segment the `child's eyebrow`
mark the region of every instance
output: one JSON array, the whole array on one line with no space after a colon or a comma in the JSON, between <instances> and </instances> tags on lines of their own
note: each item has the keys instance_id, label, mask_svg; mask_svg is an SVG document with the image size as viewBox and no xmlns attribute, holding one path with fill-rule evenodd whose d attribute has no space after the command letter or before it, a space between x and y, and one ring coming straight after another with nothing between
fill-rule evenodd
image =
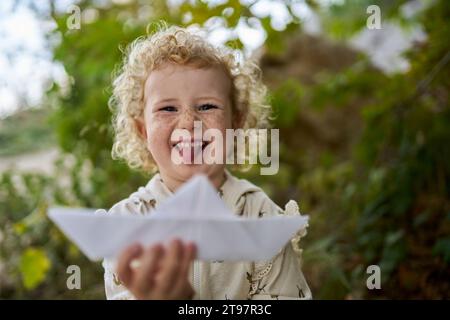
<instances>
[{"instance_id":1,"label":"child's eyebrow","mask_svg":"<svg viewBox=\"0 0 450 320\"><path fill-rule=\"evenodd\" d=\"M166 102L177 101L177 99L171 98L166 98L168 99L163 99L154 103L154 105L160 104Z\"/></svg>"},{"instance_id":2,"label":"child's eyebrow","mask_svg":"<svg viewBox=\"0 0 450 320\"><path fill-rule=\"evenodd\" d=\"M212 96L203 96L196 99L199 100L214 100L220 103L223 103L222 99Z\"/></svg>"},{"instance_id":3,"label":"child's eyebrow","mask_svg":"<svg viewBox=\"0 0 450 320\"><path fill-rule=\"evenodd\" d=\"M203 96L195 99L196 100L214 100L218 102L219 103L223 103L223 101L219 98L211 96ZM157 105L167 102L171 102L176 101L179 99L171 98L167 98L158 101L152 104Z\"/></svg>"}]
</instances>

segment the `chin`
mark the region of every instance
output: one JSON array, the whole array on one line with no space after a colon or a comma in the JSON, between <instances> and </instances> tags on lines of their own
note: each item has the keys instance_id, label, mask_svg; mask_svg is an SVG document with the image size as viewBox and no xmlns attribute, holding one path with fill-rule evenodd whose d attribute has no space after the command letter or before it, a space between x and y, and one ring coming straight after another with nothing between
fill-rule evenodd
<instances>
[{"instance_id":1,"label":"chin","mask_svg":"<svg viewBox=\"0 0 450 320\"><path fill-rule=\"evenodd\" d=\"M204 164L200 165L191 164L189 165L181 165L176 167L175 170L182 178L187 180L196 174L202 173L208 176L212 176L220 170L222 170L221 166L207 165Z\"/></svg>"}]
</instances>

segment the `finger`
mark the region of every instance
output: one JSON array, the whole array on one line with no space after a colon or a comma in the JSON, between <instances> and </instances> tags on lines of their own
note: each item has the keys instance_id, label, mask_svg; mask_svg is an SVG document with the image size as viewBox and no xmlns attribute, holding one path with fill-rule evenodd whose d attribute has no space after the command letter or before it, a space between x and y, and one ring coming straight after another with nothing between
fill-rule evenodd
<instances>
[{"instance_id":1,"label":"finger","mask_svg":"<svg viewBox=\"0 0 450 320\"><path fill-rule=\"evenodd\" d=\"M189 273L191 264L195 257L195 246L192 242L183 246L182 257L177 279L173 291L173 295L178 296L182 296L189 299L192 297L192 292L193 290L189 282Z\"/></svg>"},{"instance_id":2,"label":"finger","mask_svg":"<svg viewBox=\"0 0 450 320\"><path fill-rule=\"evenodd\" d=\"M140 244L133 244L125 249L120 255L118 261L117 269L117 273L119 278L125 285L125 286L129 286L132 281L133 270L130 265L131 261L139 257L142 253L143 249Z\"/></svg>"},{"instance_id":3,"label":"finger","mask_svg":"<svg viewBox=\"0 0 450 320\"><path fill-rule=\"evenodd\" d=\"M162 266L161 273L158 283L158 290L166 294L171 291L176 284L177 280L177 275L179 271L180 267L180 262L182 251L182 245L180 240L174 239L170 244Z\"/></svg>"},{"instance_id":4,"label":"finger","mask_svg":"<svg viewBox=\"0 0 450 320\"><path fill-rule=\"evenodd\" d=\"M195 294L195 292L192 286L189 282L186 282L182 288L182 289L178 294L177 298L175 299L192 300Z\"/></svg>"},{"instance_id":5,"label":"finger","mask_svg":"<svg viewBox=\"0 0 450 320\"><path fill-rule=\"evenodd\" d=\"M146 249L142 258L141 264L139 268L136 272L135 280L133 288L136 292L138 296L148 296L149 291L151 290L154 284L154 277L160 263L160 259L164 254L164 250L162 246L158 244L150 247Z\"/></svg>"},{"instance_id":6,"label":"finger","mask_svg":"<svg viewBox=\"0 0 450 320\"><path fill-rule=\"evenodd\" d=\"M196 247L194 243L189 243L184 246L183 255L180 271L180 276L187 279L191 264L195 258L196 254Z\"/></svg>"}]
</instances>

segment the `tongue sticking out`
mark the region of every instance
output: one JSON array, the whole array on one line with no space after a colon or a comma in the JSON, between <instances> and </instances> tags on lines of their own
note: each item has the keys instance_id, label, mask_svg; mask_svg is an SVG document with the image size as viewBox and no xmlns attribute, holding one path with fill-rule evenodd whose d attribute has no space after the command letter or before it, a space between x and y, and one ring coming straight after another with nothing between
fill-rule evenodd
<instances>
[{"instance_id":1,"label":"tongue sticking out","mask_svg":"<svg viewBox=\"0 0 450 320\"><path fill-rule=\"evenodd\" d=\"M195 164L195 159L197 163L201 163L202 151L202 146L197 145L195 146L189 146L183 147L180 151L181 154L183 159L183 164Z\"/></svg>"}]
</instances>

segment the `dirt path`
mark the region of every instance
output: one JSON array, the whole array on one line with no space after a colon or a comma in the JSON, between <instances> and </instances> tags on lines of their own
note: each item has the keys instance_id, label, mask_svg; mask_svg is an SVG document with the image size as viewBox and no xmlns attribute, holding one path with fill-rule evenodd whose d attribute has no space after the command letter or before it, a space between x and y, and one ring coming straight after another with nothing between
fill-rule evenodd
<instances>
[{"instance_id":1,"label":"dirt path","mask_svg":"<svg viewBox=\"0 0 450 320\"><path fill-rule=\"evenodd\" d=\"M46 174L50 175L53 171L54 167L53 164L59 153L58 148L50 148L52 149L43 150L38 152L19 155L15 156L5 157L0 157L0 173L13 169L20 172L37 172Z\"/></svg>"}]
</instances>

